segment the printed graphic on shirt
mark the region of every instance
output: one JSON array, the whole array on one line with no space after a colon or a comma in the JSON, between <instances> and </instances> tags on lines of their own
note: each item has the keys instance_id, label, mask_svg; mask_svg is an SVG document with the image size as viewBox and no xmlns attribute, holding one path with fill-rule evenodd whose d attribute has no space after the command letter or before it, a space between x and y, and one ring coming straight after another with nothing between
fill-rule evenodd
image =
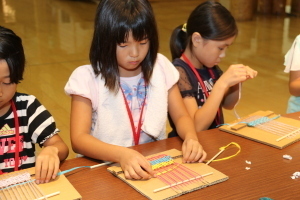
<instances>
[{"instance_id":1,"label":"printed graphic on shirt","mask_svg":"<svg viewBox=\"0 0 300 200\"><path fill-rule=\"evenodd\" d=\"M122 88L128 104L132 112L140 112L140 111L145 100L146 94L146 87L145 83L144 78L141 78L138 83L137 85L131 85L131 86L124 82L120 84Z\"/></svg>"},{"instance_id":2,"label":"printed graphic on shirt","mask_svg":"<svg viewBox=\"0 0 300 200\"><path fill-rule=\"evenodd\" d=\"M1 171L2 169L13 168L15 165L15 155L16 153L20 153L21 156L19 156L19 166L26 162L28 157L27 155L23 156L22 155L24 148L23 143L24 145L24 138L21 134L19 137L19 141L17 141L15 135L11 136L13 137L4 137L0 138L0 163L0 174L4 173ZM18 142L19 149L16 149L17 145L16 146L17 142Z\"/></svg>"},{"instance_id":3,"label":"printed graphic on shirt","mask_svg":"<svg viewBox=\"0 0 300 200\"><path fill-rule=\"evenodd\" d=\"M22 152L23 150L23 145L22 145L24 140L22 135L19 136L19 142L18 140L19 145L19 149L20 150L16 151L16 138L15 136L11 137L0 138L0 156L1 156L8 153Z\"/></svg>"},{"instance_id":4,"label":"printed graphic on shirt","mask_svg":"<svg viewBox=\"0 0 300 200\"><path fill-rule=\"evenodd\" d=\"M13 135L14 134L14 130L11 129L8 125L9 124L5 124L0 130L0 135Z\"/></svg>"},{"instance_id":5,"label":"printed graphic on shirt","mask_svg":"<svg viewBox=\"0 0 300 200\"><path fill-rule=\"evenodd\" d=\"M207 98L203 89L202 88L200 83L198 81L198 86L197 99L199 99L202 104L202 105L198 106L201 107L202 107L202 106L206 101ZM211 93L214 83L212 78L211 77L208 81L206 80L203 81L205 86L206 90L210 96L210 94Z\"/></svg>"},{"instance_id":6,"label":"printed graphic on shirt","mask_svg":"<svg viewBox=\"0 0 300 200\"><path fill-rule=\"evenodd\" d=\"M7 125L9 124L6 124L1 128L0 133L0 157L3 159L4 167L1 167L1 169L9 167L14 167L15 165L15 158L10 158L6 157L2 158L4 156L2 155L14 154L17 152L22 152L23 150L23 142L24 140L22 135L19 136L19 140L20 141L16 141L15 133L14 129L12 129ZM20 164L22 164L22 160L26 161L27 157L26 155L24 158L20 158ZM19 148L18 150L16 149L17 143L18 142Z\"/></svg>"}]
</instances>

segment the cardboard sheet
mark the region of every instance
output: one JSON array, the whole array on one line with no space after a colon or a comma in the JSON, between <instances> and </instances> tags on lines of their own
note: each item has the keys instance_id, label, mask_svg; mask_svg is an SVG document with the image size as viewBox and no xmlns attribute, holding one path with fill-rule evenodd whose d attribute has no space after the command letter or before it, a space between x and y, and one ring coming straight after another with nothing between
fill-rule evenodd
<instances>
[{"instance_id":1,"label":"cardboard sheet","mask_svg":"<svg viewBox=\"0 0 300 200\"><path fill-rule=\"evenodd\" d=\"M41 184L37 185L40 190L42 191L45 196L51 194L58 192L60 193L56 195L48 198L46 199L52 200L81 200L82 198L81 196L73 186L67 179L64 175L59 175L56 179L51 181L48 183ZM22 185L16 186L15 186L9 189L10 190L5 189L0 191L0 199L28 199L29 194L25 192L31 190L27 183ZM35 172L34 168L30 168L28 169L22 170L15 172L14 172L7 174L1 175L1 179L3 179L8 176L6 175L12 176L17 175L23 172L29 172L30 174L34 174ZM18 196L18 198L12 198L14 197L14 193L21 196ZM46 198L37 198L40 199L44 199ZM34 176L31 178L34 179ZM15 191L17 190L18 192Z\"/></svg>"},{"instance_id":2,"label":"cardboard sheet","mask_svg":"<svg viewBox=\"0 0 300 200\"><path fill-rule=\"evenodd\" d=\"M240 119L229 123L231 125L224 125L218 128L221 130L238 136L240 136L264 144L280 149L282 149L300 140L300 121L293 119L280 116L279 118L273 119L275 123L278 122L278 127L275 125L269 125L266 123L266 127L270 126L270 128L279 130L279 126L283 124L287 126L289 125L297 131L283 131L282 134L284 135L277 135L269 131L263 130L258 127L252 127L245 125L247 124L239 123L244 121L248 118L256 116L272 118L279 116L271 111L258 111L254 113ZM293 132L295 134L289 134ZM289 137L283 137L289 135Z\"/></svg>"},{"instance_id":3,"label":"cardboard sheet","mask_svg":"<svg viewBox=\"0 0 300 200\"><path fill-rule=\"evenodd\" d=\"M149 199L160 200L167 199L171 199L187 193L207 187L224 181L228 179L228 176L203 163L182 164L182 152L173 148L172 150L165 151L154 155L166 154L172 157L175 162L183 165L197 173L201 175L211 173L213 174L203 177L202 181L200 180L195 181L191 181L185 182L189 184L182 184L178 185L179 189L169 188L162 190L158 192L154 192L154 190L168 186L162 181L158 178L153 178L149 180L127 180L124 175L120 166L113 166L108 168L107 170L135 189L137 191ZM150 157L155 156L151 155Z\"/></svg>"}]
</instances>

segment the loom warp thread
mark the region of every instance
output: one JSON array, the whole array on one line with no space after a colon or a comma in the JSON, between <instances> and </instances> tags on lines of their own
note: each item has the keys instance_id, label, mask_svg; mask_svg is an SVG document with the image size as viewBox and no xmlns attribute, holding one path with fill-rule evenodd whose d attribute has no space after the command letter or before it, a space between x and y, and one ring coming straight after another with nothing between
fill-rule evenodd
<instances>
[{"instance_id":1,"label":"loom warp thread","mask_svg":"<svg viewBox=\"0 0 300 200\"><path fill-rule=\"evenodd\" d=\"M179 193L183 191L184 191L183 187L193 183L201 182L205 184L210 184L201 177L201 175L188 168L181 164L175 162L172 157L164 154L163 154L149 158L148 159L150 163L158 178L163 182L170 186L175 192Z\"/></svg>"},{"instance_id":2,"label":"loom warp thread","mask_svg":"<svg viewBox=\"0 0 300 200\"><path fill-rule=\"evenodd\" d=\"M47 199L47 197L50 197L59 194L59 192L56 192L49 195L44 195L40 188L37 186L34 179L31 179L31 175L27 172L23 172L25 173L16 173L12 175L10 174L6 174L0 177L0 199L2 200L15 199L19 200L20 199Z\"/></svg>"}]
</instances>

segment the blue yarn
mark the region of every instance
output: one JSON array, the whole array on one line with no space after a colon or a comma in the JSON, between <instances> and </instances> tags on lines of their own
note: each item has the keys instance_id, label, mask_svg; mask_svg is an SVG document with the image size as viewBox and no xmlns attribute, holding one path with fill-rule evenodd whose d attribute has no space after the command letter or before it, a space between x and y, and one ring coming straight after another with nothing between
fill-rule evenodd
<instances>
[{"instance_id":1,"label":"blue yarn","mask_svg":"<svg viewBox=\"0 0 300 200\"><path fill-rule=\"evenodd\" d=\"M3 190L11 188L16 186L21 185L28 183L33 182L36 180L34 179L20 183L5 187L0 189L0 191Z\"/></svg>"},{"instance_id":2,"label":"blue yarn","mask_svg":"<svg viewBox=\"0 0 300 200\"><path fill-rule=\"evenodd\" d=\"M262 117L253 121L247 123L248 126L253 127L257 126L257 125L265 123L271 121L280 117L280 115L277 116L272 118L264 117Z\"/></svg>"},{"instance_id":3,"label":"blue yarn","mask_svg":"<svg viewBox=\"0 0 300 200\"><path fill-rule=\"evenodd\" d=\"M72 168L71 169L63 171L57 173L57 176L70 172L79 168L90 168L90 166L82 166L78 167Z\"/></svg>"},{"instance_id":4,"label":"blue yarn","mask_svg":"<svg viewBox=\"0 0 300 200\"><path fill-rule=\"evenodd\" d=\"M262 124L272 120L276 119L280 117L280 115L275 116L277 117L270 118L266 117L262 117L258 119L254 120L250 122L239 122L236 124L246 124L247 126L254 127L260 124ZM230 125L232 124L225 123L223 124L218 125L215 127L219 127L225 125Z\"/></svg>"},{"instance_id":5,"label":"blue yarn","mask_svg":"<svg viewBox=\"0 0 300 200\"><path fill-rule=\"evenodd\" d=\"M79 168L90 168L90 166L82 166L78 167L75 167L68 170L62 171L57 173L57 176L70 172ZM17 185L21 185L31 182L35 181L35 179L34 179L20 183L16 184L0 189L0 191L6 189L17 186Z\"/></svg>"},{"instance_id":6,"label":"blue yarn","mask_svg":"<svg viewBox=\"0 0 300 200\"><path fill-rule=\"evenodd\" d=\"M215 127L217 128L224 125L231 125L227 123L223 123L225 124L220 124Z\"/></svg>"},{"instance_id":7,"label":"blue yarn","mask_svg":"<svg viewBox=\"0 0 300 200\"><path fill-rule=\"evenodd\" d=\"M158 164L164 162L166 162L172 160L172 157L170 156L165 156L156 160L150 161L150 164L153 165Z\"/></svg>"}]
</instances>

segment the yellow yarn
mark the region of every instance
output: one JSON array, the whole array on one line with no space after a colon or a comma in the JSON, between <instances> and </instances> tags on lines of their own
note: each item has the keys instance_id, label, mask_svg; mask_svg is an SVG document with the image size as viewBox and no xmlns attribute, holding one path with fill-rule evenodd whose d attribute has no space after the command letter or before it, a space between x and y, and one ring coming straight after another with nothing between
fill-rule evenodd
<instances>
[{"instance_id":1,"label":"yellow yarn","mask_svg":"<svg viewBox=\"0 0 300 200\"><path fill-rule=\"evenodd\" d=\"M219 148L221 151L224 150L231 145L235 145L239 149L236 154L223 158L219 159L212 160L211 162L220 161L229 159L235 156L240 153L241 149L240 145L234 142L232 142L227 145Z\"/></svg>"},{"instance_id":2,"label":"yellow yarn","mask_svg":"<svg viewBox=\"0 0 300 200\"><path fill-rule=\"evenodd\" d=\"M167 161L159 163L152 165L152 169L154 170L160 168L170 165L174 163L174 160L171 160Z\"/></svg>"}]
</instances>

